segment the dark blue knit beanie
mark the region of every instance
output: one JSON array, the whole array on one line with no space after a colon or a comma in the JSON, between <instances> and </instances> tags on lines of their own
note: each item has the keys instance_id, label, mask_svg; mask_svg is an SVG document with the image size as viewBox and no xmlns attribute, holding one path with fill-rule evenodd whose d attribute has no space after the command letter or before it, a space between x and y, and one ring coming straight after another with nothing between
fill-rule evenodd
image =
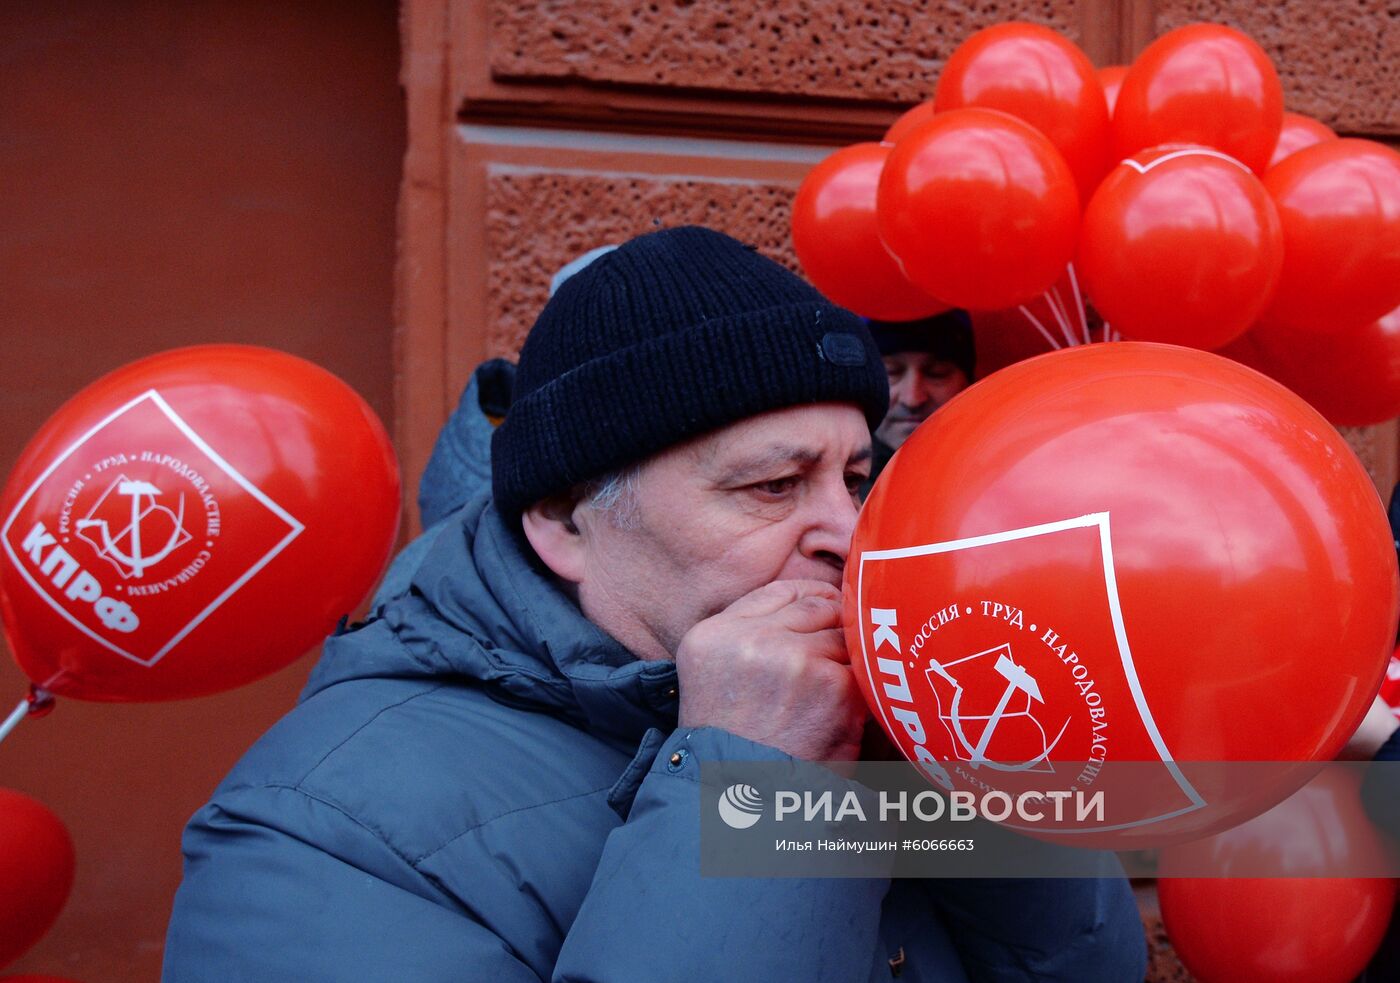
<instances>
[{"instance_id":1,"label":"dark blue knit beanie","mask_svg":"<svg viewBox=\"0 0 1400 983\"><path fill-rule=\"evenodd\" d=\"M641 460L689 438L769 410L816 402L848 402L860 407L873 430L888 410L888 385L877 347L861 318L831 303L792 272L726 235L700 227L678 227L641 236L600 257L564 282L541 312L522 347L510 410L492 437L493 494L499 510L515 515L542 499Z\"/></svg>"}]
</instances>

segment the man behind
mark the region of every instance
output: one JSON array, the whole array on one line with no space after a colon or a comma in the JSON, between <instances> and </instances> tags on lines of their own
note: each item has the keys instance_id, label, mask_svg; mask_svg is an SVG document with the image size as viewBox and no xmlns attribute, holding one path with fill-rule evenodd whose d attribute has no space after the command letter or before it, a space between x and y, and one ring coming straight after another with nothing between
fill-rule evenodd
<instances>
[{"instance_id":1,"label":"man behind","mask_svg":"<svg viewBox=\"0 0 1400 983\"><path fill-rule=\"evenodd\" d=\"M840 628L840 578L857 512L853 493L869 472L870 431L887 410L886 378L868 330L784 269L724 235L695 227L643 235L598 258L562 285L526 339L506 420L493 432L472 389L442 436L422 492L431 528L402 556L369 620L329 640L298 707L258 742L192 821L185 837L186 871L172 917L165 960L166 981L566 981L879 980L900 969L902 980L1141 980L1145 955L1136 907L1122 879L1045 881L703 878L699 874L699 763L709 760L854 759L867 715L850 670ZM489 441L490 487L440 488L442 475L485 475Z\"/></svg>"},{"instance_id":2,"label":"man behind","mask_svg":"<svg viewBox=\"0 0 1400 983\"><path fill-rule=\"evenodd\" d=\"M890 391L889 411L875 430L873 477L878 475L895 451L899 449L919 424L970 384L974 375L975 353L971 321L965 311L954 309L927 318L908 322L869 322L869 327L878 347L887 375Z\"/></svg>"}]
</instances>

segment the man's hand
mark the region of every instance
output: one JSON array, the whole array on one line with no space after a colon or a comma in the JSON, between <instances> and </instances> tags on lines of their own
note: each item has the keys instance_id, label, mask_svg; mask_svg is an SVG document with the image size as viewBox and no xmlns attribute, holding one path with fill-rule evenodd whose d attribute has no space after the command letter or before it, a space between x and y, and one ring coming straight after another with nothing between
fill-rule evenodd
<instances>
[{"instance_id":1,"label":"man's hand","mask_svg":"<svg viewBox=\"0 0 1400 983\"><path fill-rule=\"evenodd\" d=\"M680 694L679 722L685 727L714 726L807 760L856 760L868 711L850 668L841 626L841 595L837 588L819 581L776 581L741 597L720 613L694 625L682 639L676 655Z\"/></svg>"}]
</instances>

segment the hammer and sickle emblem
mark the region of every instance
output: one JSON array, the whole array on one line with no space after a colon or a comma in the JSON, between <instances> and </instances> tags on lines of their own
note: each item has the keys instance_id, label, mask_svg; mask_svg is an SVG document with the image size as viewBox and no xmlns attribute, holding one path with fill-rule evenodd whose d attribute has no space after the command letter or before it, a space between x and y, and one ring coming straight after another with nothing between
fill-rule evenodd
<instances>
[{"instance_id":1,"label":"hammer and sickle emblem","mask_svg":"<svg viewBox=\"0 0 1400 983\"><path fill-rule=\"evenodd\" d=\"M993 770L1012 772L1028 770L1047 759L1064 734L1069 722L1065 721L1056 737L1049 742L1041 753L1026 761L1016 764L997 762L986 757L986 749L1013 696L1018 692L1025 692L1030 699L1043 704L1044 701L1036 681L1023 667L1017 665L1006 653L999 655L994 667L997 673L1006 680L1007 684L975 745L966 735L960 710L961 699L964 691L960 685L956 687L948 715L959 740L970 753L970 766L974 768L984 765Z\"/></svg>"},{"instance_id":2,"label":"hammer and sickle emblem","mask_svg":"<svg viewBox=\"0 0 1400 983\"><path fill-rule=\"evenodd\" d=\"M144 554L141 536L141 522L149 509L143 509L143 499L149 498L153 509L156 496L161 494L160 489L149 482L137 480L125 480L118 483L117 494L131 497L131 520L129 526L114 537L105 519L80 519L75 526L81 530L96 527L100 532L104 552L114 560L128 568L132 577L142 577L146 569L160 562L181 544L180 537L183 532L184 495L180 496L171 533L165 544L156 553ZM129 551L123 552L117 545L117 541L128 534L130 541Z\"/></svg>"}]
</instances>

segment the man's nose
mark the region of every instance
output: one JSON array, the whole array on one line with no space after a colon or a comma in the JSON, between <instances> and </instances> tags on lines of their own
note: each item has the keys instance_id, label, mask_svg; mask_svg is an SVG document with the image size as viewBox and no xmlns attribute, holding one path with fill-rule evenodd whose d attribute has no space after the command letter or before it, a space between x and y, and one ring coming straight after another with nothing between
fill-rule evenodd
<instances>
[{"instance_id":1,"label":"man's nose","mask_svg":"<svg viewBox=\"0 0 1400 983\"><path fill-rule=\"evenodd\" d=\"M916 377L913 387L915 396L918 402L913 405L924 407L935 398L935 387L932 380L921 374Z\"/></svg>"},{"instance_id":2,"label":"man's nose","mask_svg":"<svg viewBox=\"0 0 1400 983\"><path fill-rule=\"evenodd\" d=\"M893 399L902 405L913 408L923 405L929 398L928 387L921 374L916 372L907 372L900 376L892 390Z\"/></svg>"},{"instance_id":3,"label":"man's nose","mask_svg":"<svg viewBox=\"0 0 1400 983\"><path fill-rule=\"evenodd\" d=\"M804 555L831 565L838 571L842 570L848 556L858 512L858 508L842 476L840 480L824 483L818 495L814 495L810 503L809 524L799 545Z\"/></svg>"}]
</instances>

